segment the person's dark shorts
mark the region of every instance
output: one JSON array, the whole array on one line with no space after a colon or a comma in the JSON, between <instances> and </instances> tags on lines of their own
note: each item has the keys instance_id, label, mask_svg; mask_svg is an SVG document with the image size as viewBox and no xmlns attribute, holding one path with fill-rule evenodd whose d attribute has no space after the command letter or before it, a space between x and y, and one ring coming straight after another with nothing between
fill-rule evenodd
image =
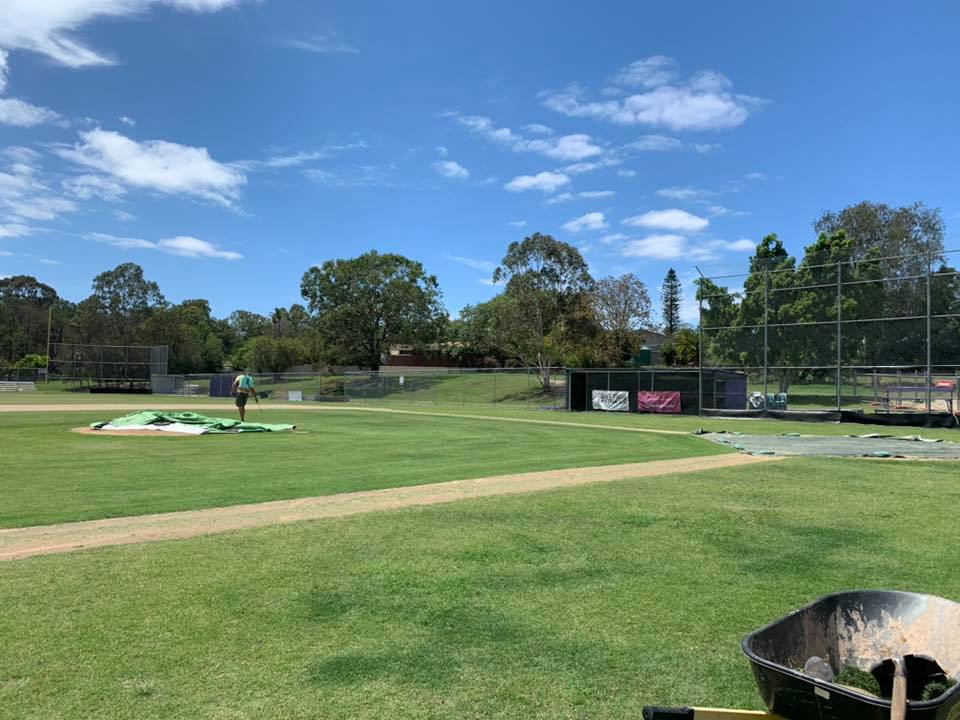
<instances>
[{"instance_id":1,"label":"person's dark shorts","mask_svg":"<svg viewBox=\"0 0 960 720\"><path fill-rule=\"evenodd\" d=\"M249 396L244 392L238 392L235 403L238 408L243 408L247 403Z\"/></svg>"}]
</instances>

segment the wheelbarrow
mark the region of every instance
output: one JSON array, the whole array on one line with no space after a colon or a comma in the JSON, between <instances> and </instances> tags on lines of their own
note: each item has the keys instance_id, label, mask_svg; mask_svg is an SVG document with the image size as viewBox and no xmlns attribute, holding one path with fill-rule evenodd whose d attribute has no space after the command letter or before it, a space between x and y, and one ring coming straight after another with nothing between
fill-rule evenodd
<instances>
[{"instance_id":1,"label":"wheelbarrow","mask_svg":"<svg viewBox=\"0 0 960 720\"><path fill-rule=\"evenodd\" d=\"M877 720L957 720L960 716L960 684L927 701L920 698L930 680L946 678L955 680L960 672L960 604L931 595L893 591L861 590L827 595L748 635L741 644L750 663L759 692L769 712L706 708L674 708L647 706L642 713L645 720L689 719L694 720ZM831 675L849 666L872 673L880 683L880 696L807 674L803 668L814 656L830 666Z\"/></svg>"}]
</instances>

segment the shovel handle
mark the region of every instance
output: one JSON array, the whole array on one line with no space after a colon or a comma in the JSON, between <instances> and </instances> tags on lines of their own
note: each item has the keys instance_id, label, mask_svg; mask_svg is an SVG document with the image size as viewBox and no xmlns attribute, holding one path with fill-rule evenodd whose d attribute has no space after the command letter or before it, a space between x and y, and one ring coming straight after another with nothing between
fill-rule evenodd
<instances>
[{"instance_id":1,"label":"shovel handle","mask_svg":"<svg viewBox=\"0 0 960 720\"><path fill-rule=\"evenodd\" d=\"M782 720L777 716L760 711L713 708L646 706L643 710L643 720Z\"/></svg>"},{"instance_id":2,"label":"shovel handle","mask_svg":"<svg viewBox=\"0 0 960 720\"><path fill-rule=\"evenodd\" d=\"M905 720L906 715L907 695L907 681L904 670L903 662L902 658L895 658L894 663L895 669L892 688L891 703L890 720Z\"/></svg>"}]
</instances>

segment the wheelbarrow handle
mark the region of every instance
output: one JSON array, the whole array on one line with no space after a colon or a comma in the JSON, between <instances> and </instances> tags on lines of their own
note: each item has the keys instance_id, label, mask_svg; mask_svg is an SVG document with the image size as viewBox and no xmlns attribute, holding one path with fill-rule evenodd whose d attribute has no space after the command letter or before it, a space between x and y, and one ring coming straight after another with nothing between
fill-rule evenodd
<instances>
[{"instance_id":1,"label":"wheelbarrow handle","mask_svg":"<svg viewBox=\"0 0 960 720\"><path fill-rule=\"evenodd\" d=\"M643 720L782 720L778 716L759 711L712 708L649 706L644 706L643 711Z\"/></svg>"}]
</instances>

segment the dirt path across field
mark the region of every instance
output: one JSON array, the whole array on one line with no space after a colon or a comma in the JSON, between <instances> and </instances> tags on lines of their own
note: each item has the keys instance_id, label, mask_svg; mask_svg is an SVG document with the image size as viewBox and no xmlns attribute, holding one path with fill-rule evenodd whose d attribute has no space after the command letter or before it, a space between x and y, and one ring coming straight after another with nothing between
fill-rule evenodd
<instances>
[{"instance_id":1,"label":"dirt path across field","mask_svg":"<svg viewBox=\"0 0 960 720\"><path fill-rule=\"evenodd\" d=\"M533 492L589 484L774 462L783 458L728 454L722 455L595 467L525 473L424 485L197 510L0 530L0 560L15 560L33 556L118 545L178 539L272 525L450 502L466 499Z\"/></svg>"},{"instance_id":2,"label":"dirt path across field","mask_svg":"<svg viewBox=\"0 0 960 720\"><path fill-rule=\"evenodd\" d=\"M689 431L632 427L540 419L505 417L463 413L415 411L381 407L365 407L342 404L316 405L287 403L266 405L264 410L288 410L330 412L344 411L351 412L367 412L436 417L451 417L464 419L600 429L619 431L673 435L690 435ZM235 411L231 405L200 402L196 403L172 405L161 402L151 402L138 405L110 403L38 404L0 404L0 413L35 412L57 412L80 411L88 412L109 411L123 411L130 412L146 409L177 411L217 410L229 415ZM258 420L260 415L253 415L252 420Z\"/></svg>"}]
</instances>

